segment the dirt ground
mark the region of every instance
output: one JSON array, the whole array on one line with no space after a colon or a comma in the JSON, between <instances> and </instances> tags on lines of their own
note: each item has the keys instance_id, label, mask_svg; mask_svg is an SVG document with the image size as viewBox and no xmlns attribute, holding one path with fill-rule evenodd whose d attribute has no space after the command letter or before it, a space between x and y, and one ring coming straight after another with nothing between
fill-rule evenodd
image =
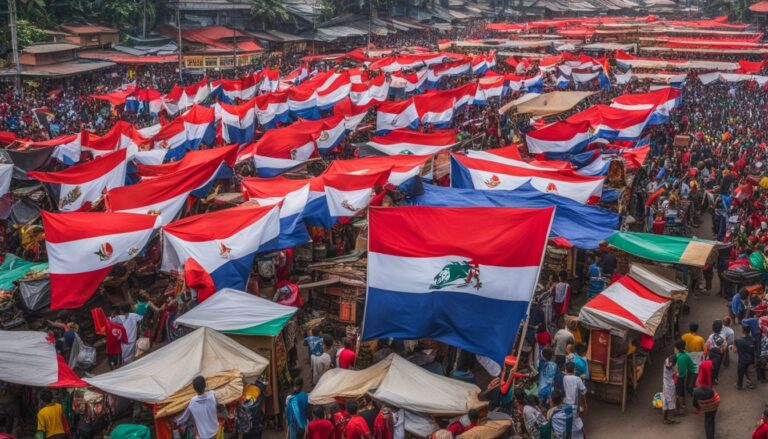
<instances>
[{"instance_id":1,"label":"dirt ground","mask_svg":"<svg viewBox=\"0 0 768 439\"><path fill-rule=\"evenodd\" d=\"M689 415L677 419L681 422L675 425L666 425L662 423L661 411L652 407L651 402L654 394L662 390L662 360L673 352L672 345L652 351L652 364L646 367L645 373L638 385L637 395L628 403L624 414L620 406L589 399L588 412L583 417L588 439L607 439L611 438L638 439L673 437L677 439L695 439L704 438L703 416L691 413L690 396L687 403ZM716 438L749 438L768 402L768 384L759 384L756 390L737 390L734 385L736 381L735 353L732 353L730 368L721 368L719 383L715 388L721 397L721 401L716 420ZM712 321L725 315L727 302L717 294L719 286L715 275L712 293L699 293L688 299L690 313L681 317L680 328L687 331L688 323L694 321L700 324L702 336L710 334ZM709 214L703 216L703 225L694 232L701 238L712 238Z\"/></svg>"}]
</instances>

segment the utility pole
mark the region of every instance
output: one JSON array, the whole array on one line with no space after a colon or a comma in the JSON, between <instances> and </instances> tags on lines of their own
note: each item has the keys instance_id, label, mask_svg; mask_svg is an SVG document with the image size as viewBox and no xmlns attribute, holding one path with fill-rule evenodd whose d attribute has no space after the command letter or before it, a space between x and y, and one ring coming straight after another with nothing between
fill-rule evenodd
<instances>
[{"instance_id":1,"label":"utility pole","mask_svg":"<svg viewBox=\"0 0 768 439\"><path fill-rule=\"evenodd\" d=\"M143 0L143 19L142 34L142 38L146 39L147 35L147 0Z\"/></svg>"},{"instance_id":2,"label":"utility pole","mask_svg":"<svg viewBox=\"0 0 768 439\"><path fill-rule=\"evenodd\" d=\"M19 59L18 37L17 32L17 17L16 4L15 0L8 0L9 10L9 25L11 32L11 36L13 59L16 71L15 80L15 87L20 97L23 98L23 88L21 78L21 67Z\"/></svg>"},{"instance_id":3,"label":"utility pole","mask_svg":"<svg viewBox=\"0 0 768 439\"><path fill-rule=\"evenodd\" d=\"M367 38L366 53L365 51L366 57L369 57L369 53L371 42L372 25L373 3L372 5L373 0L368 0L369 10L369 16L368 31Z\"/></svg>"},{"instance_id":4,"label":"utility pole","mask_svg":"<svg viewBox=\"0 0 768 439\"><path fill-rule=\"evenodd\" d=\"M234 18L234 13L230 16L230 22L232 27L233 33L233 70L236 78L237 60L237 31L235 27ZM231 10L234 12L234 4Z\"/></svg>"},{"instance_id":5,"label":"utility pole","mask_svg":"<svg viewBox=\"0 0 768 439\"><path fill-rule=\"evenodd\" d=\"M177 2L176 20L177 32L178 58L179 85L183 85L183 68L182 45L182 35L181 26L180 13L181 3Z\"/></svg>"}]
</instances>

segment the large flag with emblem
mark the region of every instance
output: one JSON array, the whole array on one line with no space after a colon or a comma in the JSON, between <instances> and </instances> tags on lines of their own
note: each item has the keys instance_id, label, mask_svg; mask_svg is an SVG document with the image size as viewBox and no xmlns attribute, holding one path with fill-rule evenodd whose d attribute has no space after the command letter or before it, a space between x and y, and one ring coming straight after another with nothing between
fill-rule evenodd
<instances>
[{"instance_id":1,"label":"large flag with emblem","mask_svg":"<svg viewBox=\"0 0 768 439\"><path fill-rule=\"evenodd\" d=\"M42 211L42 220L46 235L46 249L48 253L51 290L51 309L79 308L85 304L114 265L131 259L140 253L150 238L158 220L157 216L128 213L82 212L54 213Z\"/></svg>"},{"instance_id":2,"label":"large flag with emblem","mask_svg":"<svg viewBox=\"0 0 768 439\"><path fill-rule=\"evenodd\" d=\"M529 131L526 135L526 144L529 152L534 154L541 153L565 153L580 152L584 150L588 144L594 137L594 130L590 127L590 123L587 120L579 123L572 123L563 121L559 121L536 130Z\"/></svg>"},{"instance_id":3,"label":"large flag with emblem","mask_svg":"<svg viewBox=\"0 0 768 439\"><path fill-rule=\"evenodd\" d=\"M122 149L88 162L71 167L59 172L29 172L28 176L48 184L56 198L58 210L64 212L69 212L81 210L90 210L92 203L102 197L104 191L123 186L125 182L127 161L126 162L127 149Z\"/></svg>"},{"instance_id":4,"label":"large flag with emblem","mask_svg":"<svg viewBox=\"0 0 768 439\"><path fill-rule=\"evenodd\" d=\"M409 339L431 338L492 359L501 364L505 356L511 353L519 324L525 316L536 284L554 212L554 207L537 209L495 208L444 208L415 206L409 207L372 209L369 213L368 287L363 328L363 340L384 338Z\"/></svg>"},{"instance_id":5,"label":"large flag with emblem","mask_svg":"<svg viewBox=\"0 0 768 439\"><path fill-rule=\"evenodd\" d=\"M485 190L500 190L531 189L566 197L584 204L593 204L598 202L601 196L605 177L586 176L567 169L525 167L501 164L496 162L452 154L451 159L451 187Z\"/></svg>"},{"instance_id":6,"label":"large flag with emblem","mask_svg":"<svg viewBox=\"0 0 768 439\"><path fill-rule=\"evenodd\" d=\"M276 242L280 231L279 206L260 206L256 204L245 204L237 207L184 218L167 225L162 230L164 240L162 269L166 271L179 270L192 271L201 267L206 276L207 282L202 282L203 287L197 286L200 301L219 289L226 288L244 289L250 273L256 253L266 247L275 248L271 243Z\"/></svg>"}]
</instances>

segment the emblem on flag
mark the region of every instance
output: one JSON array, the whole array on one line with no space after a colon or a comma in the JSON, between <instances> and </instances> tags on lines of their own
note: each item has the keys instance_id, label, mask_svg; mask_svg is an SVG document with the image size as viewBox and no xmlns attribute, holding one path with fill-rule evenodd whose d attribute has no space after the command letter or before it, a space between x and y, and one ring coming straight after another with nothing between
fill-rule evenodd
<instances>
[{"instance_id":1,"label":"emblem on flag","mask_svg":"<svg viewBox=\"0 0 768 439\"><path fill-rule=\"evenodd\" d=\"M546 187L546 192L555 193L559 192L558 191L558 189L554 182L550 182Z\"/></svg>"},{"instance_id":2,"label":"emblem on flag","mask_svg":"<svg viewBox=\"0 0 768 439\"><path fill-rule=\"evenodd\" d=\"M159 216L161 213L161 211L156 209L151 209L147 211L147 214L150 215Z\"/></svg>"},{"instance_id":3,"label":"emblem on flag","mask_svg":"<svg viewBox=\"0 0 768 439\"><path fill-rule=\"evenodd\" d=\"M165 139L161 141L159 146L163 149L169 149L170 144L169 143L167 139Z\"/></svg>"},{"instance_id":4,"label":"emblem on flag","mask_svg":"<svg viewBox=\"0 0 768 439\"><path fill-rule=\"evenodd\" d=\"M479 264L473 263L469 261L464 261L460 262L452 262L443 267L435 276L432 284L428 287L431 289L442 289L446 287L452 286L460 288L464 288L471 285L474 280L474 288L478 290L483 286L480 280L480 273Z\"/></svg>"},{"instance_id":5,"label":"emblem on flag","mask_svg":"<svg viewBox=\"0 0 768 439\"><path fill-rule=\"evenodd\" d=\"M82 194L80 186L75 186L72 190L67 193L67 195L59 200L59 204L58 206L61 211L65 207L75 202Z\"/></svg>"},{"instance_id":6,"label":"emblem on flag","mask_svg":"<svg viewBox=\"0 0 768 439\"><path fill-rule=\"evenodd\" d=\"M348 210L352 212L355 212L360 209L358 209L347 200L344 200L341 202L341 206Z\"/></svg>"},{"instance_id":7,"label":"emblem on flag","mask_svg":"<svg viewBox=\"0 0 768 439\"><path fill-rule=\"evenodd\" d=\"M319 138L317 139L320 141L327 141L330 137L330 135L327 130L323 130L320 134Z\"/></svg>"},{"instance_id":8,"label":"emblem on flag","mask_svg":"<svg viewBox=\"0 0 768 439\"><path fill-rule=\"evenodd\" d=\"M484 181L484 184L489 188L494 188L500 185L502 183L497 175L492 175L490 179Z\"/></svg>"},{"instance_id":9,"label":"emblem on flag","mask_svg":"<svg viewBox=\"0 0 768 439\"><path fill-rule=\"evenodd\" d=\"M131 258L135 256L139 253L139 248L135 246L130 248L129 247L128 254L130 258L131 256Z\"/></svg>"},{"instance_id":10,"label":"emblem on flag","mask_svg":"<svg viewBox=\"0 0 768 439\"><path fill-rule=\"evenodd\" d=\"M414 155L414 153L410 150L407 149L399 151L399 154L406 155Z\"/></svg>"},{"instance_id":11,"label":"emblem on flag","mask_svg":"<svg viewBox=\"0 0 768 439\"><path fill-rule=\"evenodd\" d=\"M99 256L100 261L105 261L109 259L112 255L113 253L113 249L110 243L106 242L102 244L101 245L98 251L93 253Z\"/></svg>"},{"instance_id":12,"label":"emblem on flag","mask_svg":"<svg viewBox=\"0 0 768 439\"><path fill-rule=\"evenodd\" d=\"M227 247L224 243L220 243L219 246L219 254L222 258L227 259L229 259L231 254L231 248Z\"/></svg>"}]
</instances>

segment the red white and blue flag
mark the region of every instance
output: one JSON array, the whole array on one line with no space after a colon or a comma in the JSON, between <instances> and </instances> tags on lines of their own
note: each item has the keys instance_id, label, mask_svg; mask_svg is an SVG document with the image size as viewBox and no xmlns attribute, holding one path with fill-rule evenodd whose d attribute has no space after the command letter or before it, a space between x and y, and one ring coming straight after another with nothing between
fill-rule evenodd
<instances>
[{"instance_id":1,"label":"red white and blue flag","mask_svg":"<svg viewBox=\"0 0 768 439\"><path fill-rule=\"evenodd\" d=\"M384 136L374 136L367 145L387 155L406 155L429 156L449 148L456 144L457 130L437 130L433 132L427 133L404 129L392 130Z\"/></svg>"},{"instance_id":2,"label":"red white and blue flag","mask_svg":"<svg viewBox=\"0 0 768 439\"><path fill-rule=\"evenodd\" d=\"M583 176L571 170L555 169L532 169L525 167L506 165L490 161L452 154L451 161L451 187L485 190L514 190L525 186L544 193L550 193L574 200L583 204L593 204L598 202L601 196L605 177L599 177Z\"/></svg>"},{"instance_id":3,"label":"red white and blue flag","mask_svg":"<svg viewBox=\"0 0 768 439\"><path fill-rule=\"evenodd\" d=\"M207 276L207 282L192 286L198 290L198 300L203 301L211 294L223 288L245 289L256 254L268 247L274 249L280 231L279 210L278 206L260 206L256 204L245 204L238 207L187 217L164 226L162 230L164 243L161 269L165 271L179 271L194 270L199 267Z\"/></svg>"},{"instance_id":4,"label":"red white and blue flag","mask_svg":"<svg viewBox=\"0 0 768 439\"><path fill-rule=\"evenodd\" d=\"M301 165L311 158L317 156L317 140L320 134L314 131L310 132L294 126L267 130L261 138L243 147L238 155L237 162L252 158L259 177L273 177Z\"/></svg>"},{"instance_id":5,"label":"red white and blue flag","mask_svg":"<svg viewBox=\"0 0 768 439\"><path fill-rule=\"evenodd\" d=\"M159 215L159 225L165 225L172 221L184 205L187 198L193 191L200 191L207 192L209 187L220 175L223 170L230 171L234 164L237 152L237 145L209 150L212 158L186 167L180 166L176 172L171 172L161 176L143 181L135 185L116 188L107 192L105 199L107 210L111 212L121 212Z\"/></svg>"},{"instance_id":6,"label":"red white and blue flag","mask_svg":"<svg viewBox=\"0 0 768 439\"><path fill-rule=\"evenodd\" d=\"M326 110L332 108L335 104L349 96L352 86L349 75L346 71L338 73L332 70L317 87L317 104L320 110ZM306 85L302 85L302 87L309 84L309 80Z\"/></svg>"},{"instance_id":7,"label":"red white and blue flag","mask_svg":"<svg viewBox=\"0 0 768 439\"><path fill-rule=\"evenodd\" d=\"M375 101L372 101L365 105L356 105L348 98L336 104L333 108L333 115L343 115L345 119L345 126L348 132L354 132L362 121L367 115L369 110L374 107Z\"/></svg>"},{"instance_id":8,"label":"red white and blue flag","mask_svg":"<svg viewBox=\"0 0 768 439\"><path fill-rule=\"evenodd\" d=\"M309 200L310 184L309 180L301 179L289 179L282 176L267 179L255 178L246 178L240 183L245 200L251 200L262 206L280 204L280 235L277 244L277 248L288 248L307 243L310 239L303 221L305 209Z\"/></svg>"},{"instance_id":9,"label":"red white and blue flag","mask_svg":"<svg viewBox=\"0 0 768 439\"><path fill-rule=\"evenodd\" d=\"M318 105L318 93L316 89L309 87L306 88L302 86L300 87L293 87L287 90L288 100L288 109L290 114L294 119L299 118L317 120L320 116Z\"/></svg>"},{"instance_id":10,"label":"red white and blue flag","mask_svg":"<svg viewBox=\"0 0 768 439\"><path fill-rule=\"evenodd\" d=\"M614 98L611 107L627 110L642 110L653 109L653 112L648 122L649 125L654 125L666 123L669 119L670 112L682 103L682 93L679 88L671 87L665 87L647 93L633 94L626 94Z\"/></svg>"},{"instance_id":11,"label":"red white and blue flag","mask_svg":"<svg viewBox=\"0 0 768 439\"><path fill-rule=\"evenodd\" d=\"M121 186L125 184L127 162L126 158L127 150L123 149L100 157L92 161L76 165L59 172L29 172L28 176L48 184L54 197L56 198L58 210L62 212L72 212L82 210L89 210L94 202L100 199L105 191Z\"/></svg>"},{"instance_id":12,"label":"red white and blue flag","mask_svg":"<svg viewBox=\"0 0 768 439\"><path fill-rule=\"evenodd\" d=\"M256 94L258 86L254 75L250 75L239 79L223 79L212 82L211 87L221 87L222 92L231 102L235 102L237 99L245 101L253 98Z\"/></svg>"},{"instance_id":13,"label":"red white and blue flag","mask_svg":"<svg viewBox=\"0 0 768 439\"><path fill-rule=\"evenodd\" d=\"M255 105L253 101L248 101L239 105L231 105L223 103L218 104L220 107L220 111L222 127L222 136L224 141L228 144L242 144L250 142L253 140L256 124Z\"/></svg>"},{"instance_id":14,"label":"red white and blue flag","mask_svg":"<svg viewBox=\"0 0 768 439\"><path fill-rule=\"evenodd\" d=\"M480 159L494 162L502 164L522 167L532 169L548 170L553 169L572 169L571 165L568 161L552 160L542 160L544 161L534 160L527 162L523 161L519 153L517 145L509 145L504 147L486 150L467 150L467 157Z\"/></svg>"},{"instance_id":15,"label":"red white and blue flag","mask_svg":"<svg viewBox=\"0 0 768 439\"><path fill-rule=\"evenodd\" d=\"M255 112L256 116L260 125L265 128L273 128L277 122L284 123L288 122L289 118L288 97L288 92L273 92L263 94L254 98Z\"/></svg>"},{"instance_id":16,"label":"red white and blue flag","mask_svg":"<svg viewBox=\"0 0 768 439\"><path fill-rule=\"evenodd\" d=\"M405 100L397 102L384 102L378 107L376 125L376 134L384 134L389 131L401 128L418 128L420 119L413 97Z\"/></svg>"},{"instance_id":17,"label":"red white and blue flag","mask_svg":"<svg viewBox=\"0 0 768 439\"><path fill-rule=\"evenodd\" d=\"M502 74L497 76L487 76L479 79L479 85L475 96L473 102L476 105L484 105L488 99L501 97L504 92L505 77Z\"/></svg>"},{"instance_id":18,"label":"red white and blue flag","mask_svg":"<svg viewBox=\"0 0 768 439\"><path fill-rule=\"evenodd\" d=\"M372 102L377 103L384 102L388 96L390 83L385 76L381 75L365 83L352 83L349 95L350 99L354 105L363 106L367 105Z\"/></svg>"},{"instance_id":19,"label":"red white and blue flag","mask_svg":"<svg viewBox=\"0 0 768 439\"><path fill-rule=\"evenodd\" d=\"M554 213L555 208L527 209L492 207L449 208L414 206L393 208L373 208L369 213L369 245L366 307L362 331L363 340L386 338L407 339L431 338L489 358L500 364L512 352L518 328L525 316L536 285Z\"/></svg>"},{"instance_id":20,"label":"red white and blue flag","mask_svg":"<svg viewBox=\"0 0 768 439\"><path fill-rule=\"evenodd\" d=\"M46 235L46 249L48 254L52 309L66 309L79 308L87 302L114 265L131 259L140 253L147 243L157 225L157 216L126 213L86 212L54 213L42 211L42 220Z\"/></svg>"},{"instance_id":21,"label":"red white and blue flag","mask_svg":"<svg viewBox=\"0 0 768 439\"><path fill-rule=\"evenodd\" d=\"M566 153L579 152L583 151L586 147L594 138L594 133L588 121L584 121L579 123L572 123L564 121L559 121L542 128L526 133L526 142L528 150L531 154L556 153Z\"/></svg>"},{"instance_id":22,"label":"red white and blue flag","mask_svg":"<svg viewBox=\"0 0 768 439\"><path fill-rule=\"evenodd\" d=\"M378 172L363 174L323 174L323 181L325 188L325 194L329 212L332 217L350 217L356 215L372 203L377 194L375 189L384 187L388 180L392 168ZM381 190L380 194L385 193Z\"/></svg>"},{"instance_id":23,"label":"red white and blue flag","mask_svg":"<svg viewBox=\"0 0 768 439\"><path fill-rule=\"evenodd\" d=\"M416 110L422 124L426 126L430 126L440 128L447 128L451 123L454 113L455 100L452 91L445 92L439 91L415 95L413 98Z\"/></svg>"},{"instance_id":24,"label":"red white and blue flag","mask_svg":"<svg viewBox=\"0 0 768 439\"><path fill-rule=\"evenodd\" d=\"M342 160L334 160L322 175L331 174L364 175L384 172L391 170L387 183L394 186L400 186L417 176L424 176L431 174L430 169L424 169L426 164L430 163L431 156L407 155L394 155L390 156L372 156L358 159Z\"/></svg>"},{"instance_id":25,"label":"red white and blue flag","mask_svg":"<svg viewBox=\"0 0 768 439\"><path fill-rule=\"evenodd\" d=\"M292 129L301 130L307 133L316 135L317 148L320 154L326 154L332 151L343 139L347 131L347 121L345 115L335 115L330 117L313 121L309 120L298 121L290 126Z\"/></svg>"},{"instance_id":26,"label":"red white and blue flag","mask_svg":"<svg viewBox=\"0 0 768 439\"><path fill-rule=\"evenodd\" d=\"M610 140L635 140L639 138L647 125L654 110L653 108L633 110L628 110L612 107L605 105L595 105L585 110L575 114L566 119L567 122L575 124L583 122L588 122L591 129L597 137Z\"/></svg>"}]
</instances>

